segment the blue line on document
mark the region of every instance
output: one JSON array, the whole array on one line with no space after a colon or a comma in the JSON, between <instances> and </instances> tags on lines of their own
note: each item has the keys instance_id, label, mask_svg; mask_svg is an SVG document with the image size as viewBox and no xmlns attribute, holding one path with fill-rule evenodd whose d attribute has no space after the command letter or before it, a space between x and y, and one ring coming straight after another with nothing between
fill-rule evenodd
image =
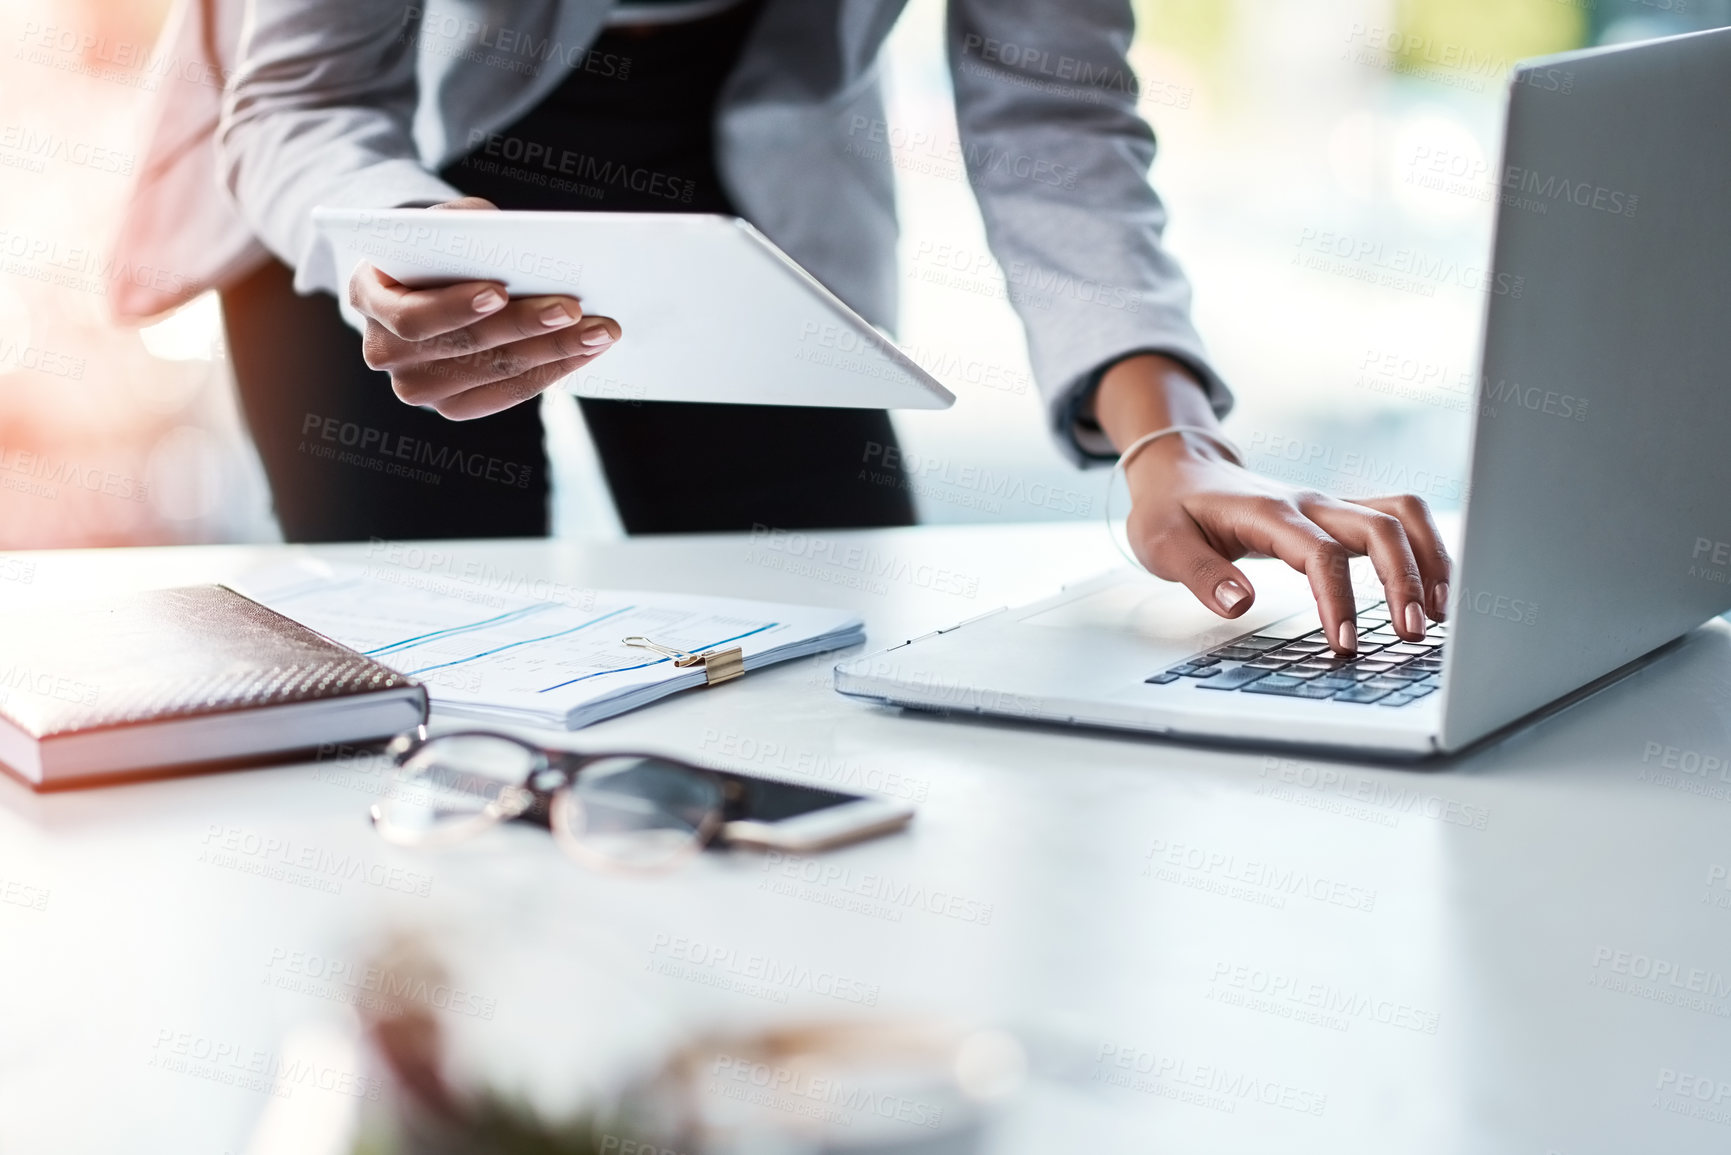
<instances>
[{"instance_id":1,"label":"blue line on document","mask_svg":"<svg viewBox=\"0 0 1731 1155\"><path fill-rule=\"evenodd\" d=\"M360 584L362 579L358 578L335 582L328 578L321 577L308 580L280 591L266 592L260 591L259 599L267 599L271 606L311 593L340 591Z\"/></svg>"},{"instance_id":2,"label":"blue line on document","mask_svg":"<svg viewBox=\"0 0 1731 1155\"><path fill-rule=\"evenodd\" d=\"M555 608L555 603L539 603L474 623L452 627L413 637L363 652L367 656L373 656L408 647L426 641L450 636L503 623Z\"/></svg>"},{"instance_id":3,"label":"blue line on document","mask_svg":"<svg viewBox=\"0 0 1731 1155\"><path fill-rule=\"evenodd\" d=\"M406 672L411 676L470 662L512 649L568 635L635 609L635 605L628 605L571 628L540 637L514 642L449 662L439 664Z\"/></svg>"},{"instance_id":4,"label":"blue line on document","mask_svg":"<svg viewBox=\"0 0 1731 1155\"><path fill-rule=\"evenodd\" d=\"M545 693L596 677L641 669L673 660L665 657L636 665L592 672L546 688L537 692ZM771 622L742 634L698 647L691 652L695 653L749 637L775 627L781 623Z\"/></svg>"}]
</instances>

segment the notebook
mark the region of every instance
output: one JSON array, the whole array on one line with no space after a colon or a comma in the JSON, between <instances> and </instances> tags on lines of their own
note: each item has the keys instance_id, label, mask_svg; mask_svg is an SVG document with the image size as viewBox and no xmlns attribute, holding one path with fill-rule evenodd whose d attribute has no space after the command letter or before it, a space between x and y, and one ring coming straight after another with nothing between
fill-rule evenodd
<instances>
[{"instance_id":1,"label":"notebook","mask_svg":"<svg viewBox=\"0 0 1731 1155\"><path fill-rule=\"evenodd\" d=\"M451 575L389 565L342 565L301 558L252 572L234 584L248 596L426 685L437 713L526 725L580 728L712 680L702 666L681 666L663 652L626 644L625 638L642 637L665 649L694 654L738 648L743 671L863 642L862 620L847 611L699 595L557 588L483 571ZM534 592L557 592L557 597L534 597Z\"/></svg>"},{"instance_id":2,"label":"notebook","mask_svg":"<svg viewBox=\"0 0 1731 1155\"><path fill-rule=\"evenodd\" d=\"M0 614L0 764L37 788L141 775L180 767L242 761L334 743L372 741L416 726L427 715L426 691L412 680L220 585L155 590Z\"/></svg>"}]
</instances>

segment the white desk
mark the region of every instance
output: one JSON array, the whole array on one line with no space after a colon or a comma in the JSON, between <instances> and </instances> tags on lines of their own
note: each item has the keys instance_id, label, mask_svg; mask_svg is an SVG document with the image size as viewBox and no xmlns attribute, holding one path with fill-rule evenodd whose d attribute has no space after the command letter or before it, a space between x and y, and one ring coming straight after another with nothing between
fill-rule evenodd
<instances>
[{"instance_id":1,"label":"white desk","mask_svg":"<svg viewBox=\"0 0 1731 1155\"><path fill-rule=\"evenodd\" d=\"M565 860L542 832L516 828L442 855L393 850L367 829L367 769L329 762L42 797L0 782L0 1151L213 1154L246 1150L270 1096L210 1078L213 1068L175 1049L275 1054L353 1027L334 985L291 973L360 957L383 927L423 927L490 1016L445 1014L465 1066L554 1105L623 1064L645 1060L693 1026L860 1012L808 984L739 992L702 951L765 956L876 991L879 1009L1007 1024L1035 1035L1038 1077L999 1131L1002 1152L1707 1152L1731 1145L1731 630L1716 624L1664 663L1549 721L1439 772L1392 770L891 712L834 695L821 657L671 700L578 734L578 743L661 746L724 765L874 781L923 799L909 833L825 856L824 864L960 897L951 914L881 902L863 912L776 892L762 856L709 854L683 874L653 882L596 876ZM825 536L837 545L778 549L732 537L636 541L598 548L530 542L468 546L463 556L569 585L703 590L856 607L877 645L1047 592L1115 560L1098 526L905 530ZM3 603L94 588L220 579L271 553L257 547L18 555L35 567L0 566ZM330 893L308 871L256 872L304 852L366 864ZM1283 1089L1284 1107L1220 1090L1238 1076ZM1311 880L1298 894L1282 888L1283 870ZM337 1099L311 1088L287 1103Z\"/></svg>"}]
</instances>

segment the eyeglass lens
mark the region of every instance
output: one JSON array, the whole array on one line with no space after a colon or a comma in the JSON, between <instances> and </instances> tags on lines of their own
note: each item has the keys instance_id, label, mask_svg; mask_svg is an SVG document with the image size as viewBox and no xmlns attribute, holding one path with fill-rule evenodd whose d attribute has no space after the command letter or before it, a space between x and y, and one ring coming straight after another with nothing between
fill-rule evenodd
<instances>
[{"instance_id":1,"label":"eyeglass lens","mask_svg":"<svg viewBox=\"0 0 1731 1155\"><path fill-rule=\"evenodd\" d=\"M700 849L721 822L723 793L717 777L684 764L642 755L616 755L585 763L569 790L557 795L552 815L554 831L569 852L595 865L640 870L661 869ZM516 812L499 802L505 791L524 785L546 762L538 751L500 735L461 734L433 738L417 748L404 760L390 796L375 807L382 833L401 842L426 844L461 840ZM544 788L554 783L541 775L534 784Z\"/></svg>"},{"instance_id":2,"label":"eyeglass lens","mask_svg":"<svg viewBox=\"0 0 1731 1155\"><path fill-rule=\"evenodd\" d=\"M625 868L655 870L697 850L720 823L723 798L720 782L713 776L684 765L645 756L611 756L586 765L571 788L568 805L556 809L556 829L573 840L578 855Z\"/></svg>"},{"instance_id":3,"label":"eyeglass lens","mask_svg":"<svg viewBox=\"0 0 1731 1155\"><path fill-rule=\"evenodd\" d=\"M466 827L482 828L500 815L487 812L504 790L522 785L543 759L536 751L504 737L464 734L436 738L415 749L404 761L390 795L377 806L380 819L395 834L408 838L434 837L457 832Z\"/></svg>"}]
</instances>

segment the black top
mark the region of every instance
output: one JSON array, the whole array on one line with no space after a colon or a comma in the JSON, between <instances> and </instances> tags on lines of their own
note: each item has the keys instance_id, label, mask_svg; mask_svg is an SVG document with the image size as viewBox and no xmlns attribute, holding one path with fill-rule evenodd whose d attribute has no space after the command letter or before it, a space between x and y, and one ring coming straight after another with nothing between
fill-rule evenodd
<instances>
[{"instance_id":1,"label":"black top","mask_svg":"<svg viewBox=\"0 0 1731 1155\"><path fill-rule=\"evenodd\" d=\"M479 141L470 153L440 174L467 194L485 197L501 208L531 210L736 212L723 191L715 165L714 110L720 93L761 6L754 0L707 19L639 28L606 28L563 83L517 122Z\"/></svg>"}]
</instances>

